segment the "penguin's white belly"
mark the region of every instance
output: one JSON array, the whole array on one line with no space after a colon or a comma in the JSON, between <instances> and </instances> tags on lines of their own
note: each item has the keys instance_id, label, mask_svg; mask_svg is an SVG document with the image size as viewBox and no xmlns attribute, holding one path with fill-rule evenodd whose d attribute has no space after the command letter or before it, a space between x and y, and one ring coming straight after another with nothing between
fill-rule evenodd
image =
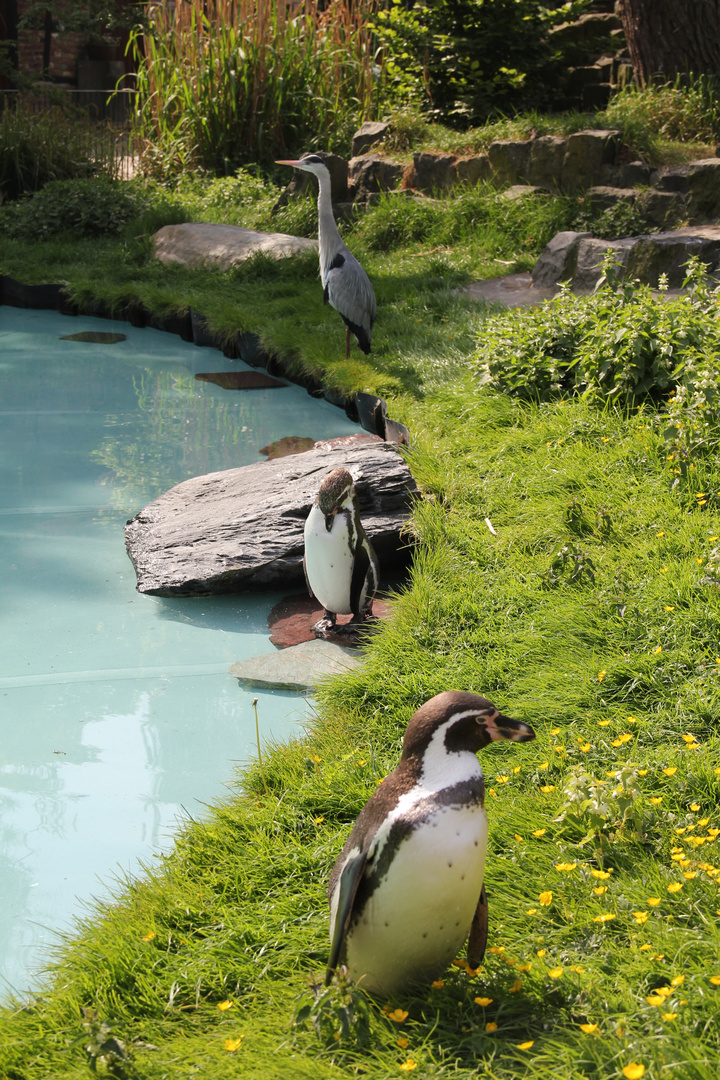
<instances>
[{"instance_id":1,"label":"penguin's white belly","mask_svg":"<svg viewBox=\"0 0 720 1080\"><path fill-rule=\"evenodd\" d=\"M305 568L309 584L313 594L328 611L341 614L352 614L351 597L351 586L354 562L353 538L348 527L348 517L344 514L335 515L330 533L326 528L324 515L317 506L313 506L306 522L304 531L305 547Z\"/></svg>"},{"instance_id":2,"label":"penguin's white belly","mask_svg":"<svg viewBox=\"0 0 720 1080\"><path fill-rule=\"evenodd\" d=\"M485 810L476 806L461 808L442 807L401 843L387 872L367 902L357 922L351 927L347 940L347 964L351 978L371 992L387 994L414 982L427 982L439 976L457 954L469 932L483 882L488 828Z\"/></svg>"}]
</instances>

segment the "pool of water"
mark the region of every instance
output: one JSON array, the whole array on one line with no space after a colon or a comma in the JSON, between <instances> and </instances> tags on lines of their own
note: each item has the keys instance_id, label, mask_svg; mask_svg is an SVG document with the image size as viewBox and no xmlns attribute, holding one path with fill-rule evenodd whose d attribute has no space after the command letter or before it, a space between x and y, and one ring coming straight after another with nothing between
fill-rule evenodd
<instances>
[{"instance_id":1,"label":"pool of water","mask_svg":"<svg viewBox=\"0 0 720 1080\"><path fill-rule=\"evenodd\" d=\"M203 813L204 804L226 794L225 781L256 752L252 694L226 673L232 661L272 651L265 618L280 593L182 600L145 597L135 591L135 573L124 549L123 524L141 507L169 487L191 476L262 460L259 448L290 434L321 439L358 431L340 410L296 387L233 392L194 378L196 373L246 368L213 350L201 349L162 332L101 320L0 307L0 833L0 994L33 990L52 946L92 899L108 895L116 879L171 845L177 822ZM259 693L261 737L283 740L299 730L310 706L298 694ZM123 333L127 339L111 345L62 340L63 336L89 331Z\"/></svg>"}]
</instances>

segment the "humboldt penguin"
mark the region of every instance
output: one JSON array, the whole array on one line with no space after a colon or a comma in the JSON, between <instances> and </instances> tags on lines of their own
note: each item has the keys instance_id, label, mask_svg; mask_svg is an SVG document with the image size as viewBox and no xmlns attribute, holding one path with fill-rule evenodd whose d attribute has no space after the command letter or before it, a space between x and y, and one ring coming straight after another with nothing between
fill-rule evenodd
<instances>
[{"instance_id":1,"label":"humboldt penguin","mask_svg":"<svg viewBox=\"0 0 720 1080\"><path fill-rule=\"evenodd\" d=\"M484 956L487 934L487 901L483 882L488 828L484 802L484 780L476 753L494 740L528 741L536 738L531 726L501 714L489 700L473 693L446 691L425 702L408 723L398 767L384 779L363 808L332 871L329 884L331 951L325 980L328 985L337 966L345 965L350 979L374 994L390 995L431 982L440 975L457 954L468 935L468 964L476 968Z\"/></svg>"},{"instance_id":2,"label":"humboldt penguin","mask_svg":"<svg viewBox=\"0 0 720 1080\"><path fill-rule=\"evenodd\" d=\"M337 614L352 614L354 624L372 618L372 601L378 585L378 560L360 520L358 499L351 474L345 468L336 468L325 476L305 524L304 533L304 569L309 592L323 605L324 615L312 628L319 637L335 627Z\"/></svg>"}]
</instances>

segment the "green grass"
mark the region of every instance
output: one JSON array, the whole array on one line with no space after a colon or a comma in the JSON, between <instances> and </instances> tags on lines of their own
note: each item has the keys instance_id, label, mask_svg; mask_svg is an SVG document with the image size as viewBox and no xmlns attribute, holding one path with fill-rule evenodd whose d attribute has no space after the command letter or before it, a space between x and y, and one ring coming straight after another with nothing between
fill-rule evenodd
<instances>
[{"instance_id":1,"label":"green grass","mask_svg":"<svg viewBox=\"0 0 720 1080\"><path fill-rule=\"evenodd\" d=\"M391 1076L410 1056L416 1076L615 1076L630 1062L646 1064L649 1076L715 1076L720 1058L717 1029L718 895L713 838L696 847L687 840L717 827L720 757L715 720L720 692L718 594L699 582L719 525L720 469L699 459L682 487L671 490L672 475L645 415L595 411L585 402L523 407L460 378L422 403L406 397L394 404L418 442L411 463L425 494L412 521L418 548L409 586L393 603L393 617L369 648L364 672L330 683L321 694L318 719L306 741L274 749L265 756L265 785L257 768L238 780L237 796L186 829L173 853L86 924L62 955L53 990L23 1010L0 1014L0 1068L14 1078L85 1075L82 1046L66 1047L82 1034L83 1008L92 1008L132 1050L138 1077L185 1076L192 1067L207 1076ZM449 686L480 691L535 727L538 741L520 748L506 743L483 752L491 827L487 877L491 916L490 952L480 974L450 969L444 987L391 1003L409 1014L399 1025L372 1006L368 1045L325 1044L291 1022L311 978L321 973L327 952L326 880L350 824L380 778L395 765L405 724L422 700ZM604 781L612 805L616 771L631 767L640 832L608 815L596 837L583 844L586 822L557 823L567 784L580 767ZM547 573L563 546L588 554L595 577ZM666 985L672 991L660 1007L645 1000ZM242 1045L229 1052L224 1041L241 1037Z\"/></svg>"}]
</instances>

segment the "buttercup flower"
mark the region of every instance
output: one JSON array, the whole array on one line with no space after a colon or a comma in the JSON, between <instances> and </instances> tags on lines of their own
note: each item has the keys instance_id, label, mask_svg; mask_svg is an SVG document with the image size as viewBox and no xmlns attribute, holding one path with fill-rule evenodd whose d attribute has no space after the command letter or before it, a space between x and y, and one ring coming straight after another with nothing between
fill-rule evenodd
<instances>
[{"instance_id":1,"label":"buttercup flower","mask_svg":"<svg viewBox=\"0 0 720 1080\"><path fill-rule=\"evenodd\" d=\"M547 832L546 828L544 828L533 831L532 835L536 838L539 838L543 836Z\"/></svg>"},{"instance_id":2,"label":"buttercup flower","mask_svg":"<svg viewBox=\"0 0 720 1080\"><path fill-rule=\"evenodd\" d=\"M554 784L549 784L547 785L541 786L540 790L544 793L548 793L556 789Z\"/></svg>"},{"instance_id":3,"label":"buttercup flower","mask_svg":"<svg viewBox=\"0 0 720 1080\"><path fill-rule=\"evenodd\" d=\"M575 861L570 863L560 863L556 864L554 868L558 871L563 872L570 872L576 868L577 864Z\"/></svg>"},{"instance_id":4,"label":"buttercup flower","mask_svg":"<svg viewBox=\"0 0 720 1080\"><path fill-rule=\"evenodd\" d=\"M539 901L542 906L549 906L552 901L553 895L552 891L543 891L539 896Z\"/></svg>"},{"instance_id":5,"label":"buttercup flower","mask_svg":"<svg viewBox=\"0 0 720 1080\"><path fill-rule=\"evenodd\" d=\"M394 1022L398 1023L402 1023L406 1019L409 1014L408 1011L397 1008L396 1009L387 1013L388 1018Z\"/></svg>"},{"instance_id":6,"label":"buttercup flower","mask_svg":"<svg viewBox=\"0 0 720 1080\"><path fill-rule=\"evenodd\" d=\"M666 1022L672 1021L676 1019L678 1014L672 1012L662 1013L661 1019Z\"/></svg>"},{"instance_id":7,"label":"buttercup flower","mask_svg":"<svg viewBox=\"0 0 720 1080\"><path fill-rule=\"evenodd\" d=\"M229 1000L225 1000L225 1001L218 1003L218 1010L225 1011L229 1009L233 1006L233 1002Z\"/></svg>"},{"instance_id":8,"label":"buttercup flower","mask_svg":"<svg viewBox=\"0 0 720 1080\"><path fill-rule=\"evenodd\" d=\"M555 979L560 978L563 973L562 967L556 967L548 972L549 977Z\"/></svg>"},{"instance_id":9,"label":"buttercup flower","mask_svg":"<svg viewBox=\"0 0 720 1080\"><path fill-rule=\"evenodd\" d=\"M667 891L671 893L676 893L680 891L683 887L683 883L679 882L674 882L667 886Z\"/></svg>"},{"instance_id":10,"label":"buttercup flower","mask_svg":"<svg viewBox=\"0 0 720 1080\"><path fill-rule=\"evenodd\" d=\"M592 921L600 923L604 923L612 920L616 918L616 915L612 913L605 913L594 917Z\"/></svg>"},{"instance_id":11,"label":"buttercup flower","mask_svg":"<svg viewBox=\"0 0 720 1080\"><path fill-rule=\"evenodd\" d=\"M642 925L647 921L648 917L648 913L644 911L636 911L632 913L638 925Z\"/></svg>"},{"instance_id":12,"label":"buttercup flower","mask_svg":"<svg viewBox=\"0 0 720 1080\"><path fill-rule=\"evenodd\" d=\"M672 767L663 768L663 773L670 777L674 775L677 771L677 767L671 766Z\"/></svg>"},{"instance_id":13,"label":"buttercup flower","mask_svg":"<svg viewBox=\"0 0 720 1080\"><path fill-rule=\"evenodd\" d=\"M520 1044L516 1044L517 1048L522 1050L526 1050L531 1048L534 1044L534 1040L530 1040Z\"/></svg>"},{"instance_id":14,"label":"buttercup flower","mask_svg":"<svg viewBox=\"0 0 720 1080\"><path fill-rule=\"evenodd\" d=\"M405 1049L409 1046L409 1041L406 1037L402 1036L397 1039L397 1044L401 1049Z\"/></svg>"},{"instance_id":15,"label":"buttercup flower","mask_svg":"<svg viewBox=\"0 0 720 1080\"><path fill-rule=\"evenodd\" d=\"M604 886L598 886L593 888L593 893L596 895L602 895L608 891L608 886L602 885Z\"/></svg>"},{"instance_id":16,"label":"buttercup flower","mask_svg":"<svg viewBox=\"0 0 720 1080\"><path fill-rule=\"evenodd\" d=\"M661 898L655 897L647 898L646 902L649 906L654 907L658 906L661 902Z\"/></svg>"},{"instance_id":17,"label":"buttercup flower","mask_svg":"<svg viewBox=\"0 0 720 1080\"><path fill-rule=\"evenodd\" d=\"M149 942L154 939L156 935L154 931L151 930L141 939L145 942Z\"/></svg>"},{"instance_id":18,"label":"buttercup flower","mask_svg":"<svg viewBox=\"0 0 720 1080\"><path fill-rule=\"evenodd\" d=\"M633 1062L623 1067L622 1071L627 1080L641 1080L645 1073L646 1069L643 1064L635 1063Z\"/></svg>"},{"instance_id":19,"label":"buttercup flower","mask_svg":"<svg viewBox=\"0 0 720 1080\"><path fill-rule=\"evenodd\" d=\"M440 979L431 982L431 989L442 989L445 985L444 980Z\"/></svg>"},{"instance_id":20,"label":"buttercup flower","mask_svg":"<svg viewBox=\"0 0 720 1080\"><path fill-rule=\"evenodd\" d=\"M493 999L489 997L476 997L474 1000L475 1003L482 1007L486 1007L492 1003Z\"/></svg>"},{"instance_id":21,"label":"buttercup flower","mask_svg":"<svg viewBox=\"0 0 720 1080\"><path fill-rule=\"evenodd\" d=\"M399 1067L401 1071L411 1071L417 1067L417 1063L414 1059L410 1058L402 1064L401 1063Z\"/></svg>"},{"instance_id":22,"label":"buttercup flower","mask_svg":"<svg viewBox=\"0 0 720 1080\"><path fill-rule=\"evenodd\" d=\"M581 1031L586 1034L591 1034L598 1030L598 1023L586 1023L579 1025Z\"/></svg>"},{"instance_id":23,"label":"buttercup flower","mask_svg":"<svg viewBox=\"0 0 720 1080\"><path fill-rule=\"evenodd\" d=\"M224 1045L225 1050L229 1052L234 1052L239 1049L242 1044L244 1036L240 1036L234 1039L230 1038L226 1039Z\"/></svg>"},{"instance_id":24,"label":"buttercup flower","mask_svg":"<svg viewBox=\"0 0 720 1080\"><path fill-rule=\"evenodd\" d=\"M488 1022L485 1026L486 1032L492 1032L496 1031L498 1027L497 1023L493 1022Z\"/></svg>"},{"instance_id":25,"label":"buttercup flower","mask_svg":"<svg viewBox=\"0 0 720 1080\"><path fill-rule=\"evenodd\" d=\"M713 975L715 976L711 976L709 980L711 984L715 985L716 986L720 986L720 975Z\"/></svg>"},{"instance_id":26,"label":"buttercup flower","mask_svg":"<svg viewBox=\"0 0 720 1080\"><path fill-rule=\"evenodd\" d=\"M610 873L602 870L596 869L591 869L590 872L592 876L598 879L602 880L606 880L610 877Z\"/></svg>"}]
</instances>

